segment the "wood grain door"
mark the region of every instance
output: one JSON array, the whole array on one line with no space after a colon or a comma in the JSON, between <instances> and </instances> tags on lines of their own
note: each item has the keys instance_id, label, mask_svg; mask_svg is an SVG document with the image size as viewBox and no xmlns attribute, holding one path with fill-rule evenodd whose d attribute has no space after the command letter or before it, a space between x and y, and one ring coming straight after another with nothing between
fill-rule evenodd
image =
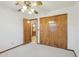
<instances>
[{"instance_id":1,"label":"wood grain door","mask_svg":"<svg viewBox=\"0 0 79 59\"><path fill-rule=\"evenodd\" d=\"M40 19L40 38L41 40L40 39L41 42L39 43L51 46L60 48L64 48L67 49L67 14L61 14L63 15L59 15L48 17L44 17ZM49 27L49 21L54 21L57 25L57 27L55 31L51 31Z\"/></svg>"},{"instance_id":2,"label":"wood grain door","mask_svg":"<svg viewBox=\"0 0 79 59\"><path fill-rule=\"evenodd\" d=\"M31 22L27 20L29 19L24 19L23 21L24 31L24 43L27 44L25 43L30 43L31 41Z\"/></svg>"}]
</instances>

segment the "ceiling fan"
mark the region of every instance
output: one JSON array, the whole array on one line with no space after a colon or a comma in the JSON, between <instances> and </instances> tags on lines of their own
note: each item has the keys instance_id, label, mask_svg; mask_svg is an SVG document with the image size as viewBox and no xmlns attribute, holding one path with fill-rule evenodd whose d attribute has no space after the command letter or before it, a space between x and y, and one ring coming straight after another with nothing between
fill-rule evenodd
<instances>
[{"instance_id":1,"label":"ceiling fan","mask_svg":"<svg viewBox=\"0 0 79 59\"><path fill-rule=\"evenodd\" d=\"M34 7L38 7L43 5L43 2L39 1L17 1L16 4L17 5L21 6L21 8L17 10L19 11L26 12L24 11L29 10L29 12L27 13L32 14L33 13L38 14L38 11L33 8Z\"/></svg>"}]
</instances>

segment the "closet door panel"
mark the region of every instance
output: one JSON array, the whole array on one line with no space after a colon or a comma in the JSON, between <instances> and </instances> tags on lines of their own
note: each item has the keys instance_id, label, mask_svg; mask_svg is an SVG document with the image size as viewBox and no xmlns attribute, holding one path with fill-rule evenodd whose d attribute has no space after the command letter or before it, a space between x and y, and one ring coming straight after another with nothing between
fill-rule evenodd
<instances>
[{"instance_id":1,"label":"closet door panel","mask_svg":"<svg viewBox=\"0 0 79 59\"><path fill-rule=\"evenodd\" d=\"M48 21L47 18L44 18L40 19L40 34L43 34L41 35L40 36L41 41L40 39L41 43L40 41L41 44L49 45L49 40L47 39L49 39L48 35L48 31L47 26L48 25L47 22Z\"/></svg>"},{"instance_id":2,"label":"closet door panel","mask_svg":"<svg viewBox=\"0 0 79 59\"><path fill-rule=\"evenodd\" d=\"M49 17L45 17L40 19L40 38L41 42L40 43L42 44L51 46L61 48L65 48L66 50L67 46L67 14L63 14L61 15L53 16ZM49 23L50 21L54 21L57 25L57 27L56 31L51 31L49 27Z\"/></svg>"},{"instance_id":3,"label":"closet door panel","mask_svg":"<svg viewBox=\"0 0 79 59\"><path fill-rule=\"evenodd\" d=\"M63 15L56 16L56 18L58 26L56 33L54 34L55 36L53 36L57 38L56 40L54 37L55 41L54 39L55 44L59 45L56 47L63 48L67 48L67 15L65 14ZM56 35L57 35L58 36L56 36Z\"/></svg>"},{"instance_id":4,"label":"closet door panel","mask_svg":"<svg viewBox=\"0 0 79 59\"><path fill-rule=\"evenodd\" d=\"M24 42L25 44L31 42L31 22L28 23L28 19L24 19L23 21L24 31Z\"/></svg>"}]
</instances>

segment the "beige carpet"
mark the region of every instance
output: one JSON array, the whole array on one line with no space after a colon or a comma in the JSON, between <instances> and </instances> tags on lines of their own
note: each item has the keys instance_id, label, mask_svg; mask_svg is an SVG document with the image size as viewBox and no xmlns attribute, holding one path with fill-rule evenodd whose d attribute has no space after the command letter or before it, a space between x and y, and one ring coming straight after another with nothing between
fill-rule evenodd
<instances>
[{"instance_id":1,"label":"beige carpet","mask_svg":"<svg viewBox=\"0 0 79 59\"><path fill-rule=\"evenodd\" d=\"M0 54L1 57L74 57L75 56L73 52L71 51L66 50L53 47L42 45L35 44L33 43L29 43L31 44L24 45L11 50L4 53Z\"/></svg>"}]
</instances>

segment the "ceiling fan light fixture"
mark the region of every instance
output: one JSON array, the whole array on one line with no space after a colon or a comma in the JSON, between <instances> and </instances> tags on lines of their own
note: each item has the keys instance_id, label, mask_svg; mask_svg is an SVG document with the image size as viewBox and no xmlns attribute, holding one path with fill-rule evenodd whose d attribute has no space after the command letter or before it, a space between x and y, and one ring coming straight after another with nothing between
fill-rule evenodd
<instances>
[{"instance_id":1,"label":"ceiling fan light fixture","mask_svg":"<svg viewBox=\"0 0 79 59\"><path fill-rule=\"evenodd\" d=\"M33 3L32 2L32 6L40 6L44 4L40 1L38 1Z\"/></svg>"},{"instance_id":2,"label":"ceiling fan light fixture","mask_svg":"<svg viewBox=\"0 0 79 59\"><path fill-rule=\"evenodd\" d=\"M37 3L33 3L32 6L37 6Z\"/></svg>"},{"instance_id":3,"label":"ceiling fan light fixture","mask_svg":"<svg viewBox=\"0 0 79 59\"><path fill-rule=\"evenodd\" d=\"M18 5L22 7L17 11L21 11L24 12L26 10L30 12L27 13L32 14L33 13L38 14L38 11L34 9L32 9L34 5L36 7L43 5L44 4L40 1L33 2L29 1L18 1L17 0L16 5ZM29 10L30 10L31 11L29 11Z\"/></svg>"},{"instance_id":4,"label":"ceiling fan light fixture","mask_svg":"<svg viewBox=\"0 0 79 59\"><path fill-rule=\"evenodd\" d=\"M22 12L24 12L24 9L21 9Z\"/></svg>"},{"instance_id":5,"label":"ceiling fan light fixture","mask_svg":"<svg viewBox=\"0 0 79 59\"><path fill-rule=\"evenodd\" d=\"M25 6L23 6L23 9L26 10L28 8Z\"/></svg>"},{"instance_id":6,"label":"ceiling fan light fixture","mask_svg":"<svg viewBox=\"0 0 79 59\"><path fill-rule=\"evenodd\" d=\"M31 12L34 12L34 9L31 9Z\"/></svg>"},{"instance_id":7,"label":"ceiling fan light fixture","mask_svg":"<svg viewBox=\"0 0 79 59\"><path fill-rule=\"evenodd\" d=\"M30 12L29 10L28 14L32 14L31 10Z\"/></svg>"}]
</instances>

